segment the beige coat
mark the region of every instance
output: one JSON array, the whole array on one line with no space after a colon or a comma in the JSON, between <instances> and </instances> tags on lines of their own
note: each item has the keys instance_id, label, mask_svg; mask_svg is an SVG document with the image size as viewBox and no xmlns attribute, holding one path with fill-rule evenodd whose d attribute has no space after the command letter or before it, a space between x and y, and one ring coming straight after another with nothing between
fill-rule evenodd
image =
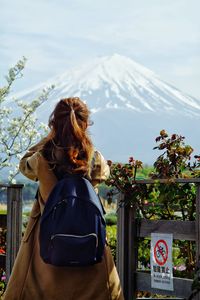
<instances>
[{"instance_id":1,"label":"beige coat","mask_svg":"<svg viewBox=\"0 0 200 300\"><path fill-rule=\"evenodd\" d=\"M39 201L35 201L31 213L29 222L20 247L6 291L3 300L96 300L123 300L123 297L118 275L108 246L106 246L103 261L93 266L77 268L63 267L57 267L43 263L39 253L39 245L38 238L40 217L44 207L44 203L57 180L53 173L49 168L48 164L37 150L39 145L37 145L30 149L20 162L20 170L24 175L33 180L39 180ZM91 175L93 184L97 184L101 180L106 178L108 170L106 165L100 153L96 152L96 157L93 169Z\"/></svg>"}]
</instances>

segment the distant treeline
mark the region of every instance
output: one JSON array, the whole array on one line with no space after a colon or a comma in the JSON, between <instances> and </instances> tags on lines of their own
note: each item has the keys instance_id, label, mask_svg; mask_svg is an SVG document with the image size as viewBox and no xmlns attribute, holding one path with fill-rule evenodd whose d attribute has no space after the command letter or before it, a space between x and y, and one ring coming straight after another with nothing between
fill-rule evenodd
<instances>
[{"instance_id":1,"label":"distant treeline","mask_svg":"<svg viewBox=\"0 0 200 300\"><path fill-rule=\"evenodd\" d=\"M23 190L23 201L27 201L34 200L35 198L38 187L38 183L32 182L27 182L29 183L25 183Z\"/></svg>"},{"instance_id":2,"label":"distant treeline","mask_svg":"<svg viewBox=\"0 0 200 300\"><path fill-rule=\"evenodd\" d=\"M33 182L28 182L30 183L25 183L23 190L23 200L26 201L34 200L35 199L36 191L37 193L38 184ZM107 195L111 188L110 188L103 183L99 185L99 192L100 196L104 198L105 200L107 197Z\"/></svg>"},{"instance_id":3,"label":"distant treeline","mask_svg":"<svg viewBox=\"0 0 200 300\"><path fill-rule=\"evenodd\" d=\"M21 182L21 179L20 182L24 184L23 193L23 201L30 201L35 199L36 191L37 193L38 183L29 181L27 181ZM106 199L109 197L108 195L111 190L113 190L113 188L108 187L105 183L101 183L99 187L99 193L102 198ZM145 166L143 169L139 170L138 169L137 178L140 179L147 178L149 173L153 170L153 167ZM0 203L5 203L6 201L6 189L0 189ZM115 201L117 197L117 194L112 197L113 201Z\"/></svg>"},{"instance_id":4,"label":"distant treeline","mask_svg":"<svg viewBox=\"0 0 200 300\"><path fill-rule=\"evenodd\" d=\"M23 201L28 201L33 200L35 199L36 191L37 193L38 184L34 182L23 182L24 186L22 192L23 190ZM7 192L6 188L1 188L0 191L0 203L6 203L7 199Z\"/></svg>"}]
</instances>

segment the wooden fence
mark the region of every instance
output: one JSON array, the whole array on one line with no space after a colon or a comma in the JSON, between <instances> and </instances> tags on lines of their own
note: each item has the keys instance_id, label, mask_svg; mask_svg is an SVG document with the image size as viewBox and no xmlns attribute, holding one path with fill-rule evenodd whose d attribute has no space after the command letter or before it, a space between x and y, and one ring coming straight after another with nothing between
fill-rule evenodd
<instances>
[{"instance_id":1,"label":"wooden fence","mask_svg":"<svg viewBox=\"0 0 200 300\"><path fill-rule=\"evenodd\" d=\"M186 183L195 183L197 187L196 204L196 221L155 220L149 220L143 219L138 222L136 215L136 210L132 207L128 207L124 206L118 210L117 250L117 266L121 281L125 296L125 300L134 300L136 297L136 291L147 291L154 293L161 294L183 298L187 298L191 292L191 288L192 280L179 278L174 278L174 292L154 289L151 288L151 274L137 271L137 255L138 245L137 240L141 237L149 237L152 232L168 233L172 233L174 239L187 240L196 241L196 255L197 261L199 261L200 255L200 179L194 178L192 179L176 179L175 182L183 184ZM6 270L7 278L9 278L12 268L15 259L18 251L21 239L22 219L22 191L23 185L19 184L15 185L4 185L0 184L0 188L6 189L7 193L7 210L6 225L7 229L6 248ZM137 180L136 184L151 184L155 182L154 180ZM164 184L168 182L167 180L160 180L160 182ZM200 300L199 294L196 299ZM0 221L0 223L6 221Z\"/></svg>"},{"instance_id":2,"label":"wooden fence","mask_svg":"<svg viewBox=\"0 0 200 300\"><path fill-rule=\"evenodd\" d=\"M0 262L2 267L5 267L7 280L8 280L19 248L21 240L22 232L22 192L23 184L0 184L0 189L6 189L7 199L7 215L0 215L0 227L7 227L6 242L6 256L1 256Z\"/></svg>"},{"instance_id":3,"label":"wooden fence","mask_svg":"<svg viewBox=\"0 0 200 300\"><path fill-rule=\"evenodd\" d=\"M177 179L173 182L184 184L185 183L195 183L197 188L196 199L196 221L162 220L151 220L143 219L138 221L136 217L136 210L132 207L122 206L124 207L118 209L117 255L117 266L125 296L125 300L131 300L136 299L136 291L147 291L155 294L172 296L186 299L191 293L191 288L192 280L190 279L176 278L173 279L174 285L174 291L166 291L151 288L151 277L150 273L141 272L137 270L137 265L138 259L137 255L138 245L138 238L143 237L150 237L152 232L161 233L172 233L174 239L181 240L188 240L195 241L196 245L196 260L199 261L200 255L200 179L196 178L191 179ZM137 180L136 184L154 184L155 180ZM164 180L159 180L159 182L164 184L170 181ZM200 300L200 294L194 298Z\"/></svg>"}]
</instances>

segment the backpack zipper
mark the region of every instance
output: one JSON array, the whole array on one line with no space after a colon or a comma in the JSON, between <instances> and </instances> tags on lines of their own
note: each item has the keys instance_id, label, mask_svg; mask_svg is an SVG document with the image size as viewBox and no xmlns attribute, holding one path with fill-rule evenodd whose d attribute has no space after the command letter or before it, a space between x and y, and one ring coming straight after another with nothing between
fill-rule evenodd
<instances>
[{"instance_id":1,"label":"backpack zipper","mask_svg":"<svg viewBox=\"0 0 200 300\"><path fill-rule=\"evenodd\" d=\"M91 236L94 236L96 239L96 247L98 247L98 238L96 234L94 233L89 233L91 234L83 235L84 236L77 235L63 234L56 234L51 236L51 242L55 237L59 236L68 237L83 238Z\"/></svg>"},{"instance_id":2,"label":"backpack zipper","mask_svg":"<svg viewBox=\"0 0 200 300\"><path fill-rule=\"evenodd\" d=\"M65 197L64 199L58 202L53 208L53 209L52 219L54 219L56 211L58 207L59 206L64 203L67 203L67 199Z\"/></svg>"}]
</instances>

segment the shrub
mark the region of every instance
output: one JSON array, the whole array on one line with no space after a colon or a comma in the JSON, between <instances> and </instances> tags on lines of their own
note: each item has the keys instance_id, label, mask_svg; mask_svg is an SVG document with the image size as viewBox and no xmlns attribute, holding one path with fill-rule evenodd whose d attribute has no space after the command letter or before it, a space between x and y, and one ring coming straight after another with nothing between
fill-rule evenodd
<instances>
[{"instance_id":1,"label":"shrub","mask_svg":"<svg viewBox=\"0 0 200 300\"><path fill-rule=\"evenodd\" d=\"M160 135L155 139L158 144L154 149L161 151L161 153L156 160L154 164L154 170L152 170L148 178L156 180L153 184L137 183L137 172L143 165L141 161L136 160L132 157L129 158L129 162L125 164L114 163L113 165L111 161L107 161L111 167L111 175L107 184L124 194L124 198L119 205L134 206L137 212L137 217L149 219L195 221L196 191L196 185L193 183L187 183L181 184L174 181L174 179L179 178L200 177L200 156L194 156L195 160L191 164L191 157L193 150L191 146L186 144L183 136L175 134L169 135L165 130L161 130ZM175 268L174 273L181 273L189 278L193 277L195 264L195 246L193 241L174 241L174 247L179 249L178 254L174 255ZM146 249L149 240L141 240L139 244L139 260L142 267L147 268L149 261L149 253L145 253L145 255L141 255L141 248ZM163 184L158 181L161 179L167 179L167 183Z\"/></svg>"},{"instance_id":2,"label":"shrub","mask_svg":"<svg viewBox=\"0 0 200 300\"><path fill-rule=\"evenodd\" d=\"M109 226L111 225L107 225L107 238L108 244L111 250L111 252L115 262L116 262L116 251L117 235L117 226L115 225Z\"/></svg>"},{"instance_id":3,"label":"shrub","mask_svg":"<svg viewBox=\"0 0 200 300\"><path fill-rule=\"evenodd\" d=\"M110 214L106 214L105 218L106 222L106 225L116 225L117 223L117 217L116 213L108 213Z\"/></svg>"}]
</instances>

